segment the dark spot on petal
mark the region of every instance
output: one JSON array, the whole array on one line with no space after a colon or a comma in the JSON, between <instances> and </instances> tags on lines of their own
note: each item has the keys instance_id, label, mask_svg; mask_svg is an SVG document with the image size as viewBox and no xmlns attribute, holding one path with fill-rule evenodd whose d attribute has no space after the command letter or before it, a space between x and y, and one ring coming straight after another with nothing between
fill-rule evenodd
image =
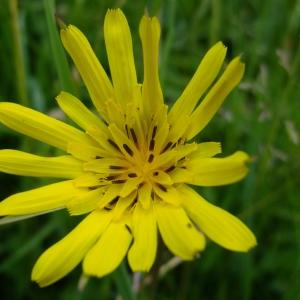
<instances>
[{"instance_id":1,"label":"dark spot on petal","mask_svg":"<svg viewBox=\"0 0 300 300\"><path fill-rule=\"evenodd\" d=\"M94 190L95 190L100 186L91 186L87 188L91 191Z\"/></svg>"},{"instance_id":2,"label":"dark spot on petal","mask_svg":"<svg viewBox=\"0 0 300 300\"><path fill-rule=\"evenodd\" d=\"M119 170L126 169L124 167L120 166L111 165L110 167L109 165L109 169L114 170Z\"/></svg>"},{"instance_id":3,"label":"dark spot on petal","mask_svg":"<svg viewBox=\"0 0 300 300\"><path fill-rule=\"evenodd\" d=\"M153 176L158 176L159 174L158 170L157 172L156 170L154 173L153 171Z\"/></svg>"},{"instance_id":4,"label":"dark spot on petal","mask_svg":"<svg viewBox=\"0 0 300 300\"><path fill-rule=\"evenodd\" d=\"M95 159L102 159L103 157L97 155L96 157L95 155Z\"/></svg>"}]
</instances>

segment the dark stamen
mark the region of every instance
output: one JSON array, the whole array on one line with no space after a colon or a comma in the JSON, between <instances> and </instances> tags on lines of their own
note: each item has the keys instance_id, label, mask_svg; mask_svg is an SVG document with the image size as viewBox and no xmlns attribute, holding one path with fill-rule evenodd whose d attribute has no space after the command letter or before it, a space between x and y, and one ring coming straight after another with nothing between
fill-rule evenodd
<instances>
[{"instance_id":1,"label":"dark stamen","mask_svg":"<svg viewBox=\"0 0 300 300\"><path fill-rule=\"evenodd\" d=\"M112 208L106 206L105 205L104 210L109 211L113 210L112 209Z\"/></svg>"},{"instance_id":2,"label":"dark stamen","mask_svg":"<svg viewBox=\"0 0 300 300\"><path fill-rule=\"evenodd\" d=\"M103 157L97 155L96 157L95 155L95 159L102 159Z\"/></svg>"},{"instance_id":3,"label":"dark stamen","mask_svg":"<svg viewBox=\"0 0 300 300\"><path fill-rule=\"evenodd\" d=\"M115 142L110 139L108 139L108 141L113 147L119 151L120 151L119 147L118 146Z\"/></svg>"},{"instance_id":4,"label":"dark stamen","mask_svg":"<svg viewBox=\"0 0 300 300\"><path fill-rule=\"evenodd\" d=\"M132 234L132 232L130 228L126 223L125 225L126 230L127 229L130 234Z\"/></svg>"},{"instance_id":5,"label":"dark stamen","mask_svg":"<svg viewBox=\"0 0 300 300\"><path fill-rule=\"evenodd\" d=\"M151 153L148 159L148 162L151 163L153 161L154 157L153 153L152 155Z\"/></svg>"},{"instance_id":6,"label":"dark stamen","mask_svg":"<svg viewBox=\"0 0 300 300\"><path fill-rule=\"evenodd\" d=\"M112 166L109 166L109 169L116 170L120 170L125 168L121 166L110 165Z\"/></svg>"},{"instance_id":7,"label":"dark stamen","mask_svg":"<svg viewBox=\"0 0 300 300\"><path fill-rule=\"evenodd\" d=\"M160 172L157 171L153 172L153 174L154 176L158 176L160 174L158 173Z\"/></svg>"},{"instance_id":8,"label":"dark stamen","mask_svg":"<svg viewBox=\"0 0 300 300\"><path fill-rule=\"evenodd\" d=\"M119 179L120 180L113 180L112 183L119 184L127 182L125 181L127 180L123 180Z\"/></svg>"},{"instance_id":9,"label":"dark stamen","mask_svg":"<svg viewBox=\"0 0 300 300\"><path fill-rule=\"evenodd\" d=\"M156 135L157 130L157 126L154 126L152 134L152 139L154 139Z\"/></svg>"},{"instance_id":10,"label":"dark stamen","mask_svg":"<svg viewBox=\"0 0 300 300\"><path fill-rule=\"evenodd\" d=\"M133 128L130 128L130 132L132 137L135 144L138 145L138 141L137 137Z\"/></svg>"},{"instance_id":11,"label":"dark stamen","mask_svg":"<svg viewBox=\"0 0 300 300\"><path fill-rule=\"evenodd\" d=\"M182 158L177 161L180 162L186 159L186 157L182 157Z\"/></svg>"},{"instance_id":12,"label":"dark stamen","mask_svg":"<svg viewBox=\"0 0 300 300\"><path fill-rule=\"evenodd\" d=\"M138 186L138 188L141 188L144 184L144 182L141 182Z\"/></svg>"},{"instance_id":13,"label":"dark stamen","mask_svg":"<svg viewBox=\"0 0 300 300\"><path fill-rule=\"evenodd\" d=\"M117 175L112 175L105 178L108 180L112 180L117 178L119 176Z\"/></svg>"},{"instance_id":14,"label":"dark stamen","mask_svg":"<svg viewBox=\"0 0 300 300\"><path fill-rule=\"evenodd\" d=\"M176 167L174 166L173 166L169 167L169 168L165 170L165 172L169 172L173 171Z\"/></svg>"},{"instance_id":15,"label":"dark stamen","mask_svg":"<svg viewBox=\"0 0 300 300\"><path fill-rule=\"evenodd\" d=\"M91 186L87 188L90 190L91 191L96 189L100 186Z\"/></svg>"},{"instance_id":16,"label":"dark stamen","mask_svg":"<svg viewBox=\"0 0 300 300\"><path fill-rule=\"evenodd\" d=\"M116 196L114 199L109 202L109 206L112 206L116 204L119 199L119 196Z\"/></svg>"},{"instance_id":17,"label":"dark stamen","mask_svg":"<svg viewBox=\"0 0 300 300\"><path fill-rule=\"evenodd\" d=\"M155 142L155 140L153 139L151 139L149 147L149 150L152 151L154 150Z\"/></svg>"},{"instance_id":18,"label":"dark stamen","mask_svg":"<svg viewBox=\"0 0 300 300\"><path fill-rule=\"evenodd\" d=\"M133 156L134 152L133 151L127 144L123 144L123 147L126 152L131 156Z\"/></svg>"},{"instance_id":19,"label":"dark stamen","mask_svg":"<svg viewBox=\"0 0 300 300\"><path fill-rule=\"evenodd\" d=\"M169 141L161 152L162 153L163 153L169 149L172 145L172 144L171 140L170 143Z\"/></svg>"},{"instance_id":20,"label":"dark stamen","mask_svg":"<svg viewBox=\"0 0 300 300\"><path fill-rule=\"evenodd\" d=\"M154 200L154 196L155 194L153 190L151 192L151 196L152 200Z\"/></svg>"},{"instance_id":21,"label":"dark stamen","mask_svg":"<svg viewBox=\"0 0 300 300\"><path fill-rule=\"evenodd\" d=\"M128 125L126 124L125 123L125 128L127 136L129 137Z\"/></svg>"},{"instance_id":22,"label":"dark stamen","mask_svg":"<svg viewBox=\"0 0 300 300\"><path fill-rule=\"evenodd\" d=\"M167 188L159 183L157 183L157 185L162 191L167 192Z\"/></svg>"},{"instance_id":23,"label":"dark stamen","mask_svg":"<svg viewBox=\"0 0 300 300\"><path fill-rule=\"evenodd\" d=\"M132 178L137 177L137 174L135 173L130 173L129 172L128 177Z\"/></svg>"}]
</instances>

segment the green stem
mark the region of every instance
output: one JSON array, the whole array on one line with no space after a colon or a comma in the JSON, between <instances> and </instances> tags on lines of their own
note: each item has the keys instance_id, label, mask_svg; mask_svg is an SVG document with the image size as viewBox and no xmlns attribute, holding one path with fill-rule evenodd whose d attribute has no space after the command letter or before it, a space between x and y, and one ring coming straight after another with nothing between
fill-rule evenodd
<instances>
[{"instance_id":1,"label":"green stem","mask_svg":"<svg viewBox=\"0 0 300 300\"><path fill-rule=\"evenodd\" d=\"M62 90L72 93L74 92L75 88L71 78L71 74L65 53L61 43L59 35L57 29L55 19L55 4L54 0L44 0L44 8L46 16L49 35L51 47L53 54L56 67Z\"/></svg>"},{"instance_id":2,"label":"green stem","mask_svg":"<svg viewBox=\"0 0 300 300\"><path fill-rule=\"evenodd\" d=\"M124 300L135 300L137 299L133 292L130 278L125 266L124 261L112 275L118 290Z\"/></svg>"},{"instance_id":3,"label":"green stem","mask_svg":"<svg viewBox=\"0 0 300 300\"><path fill-rule=\"evenodd\" d=\"M16 75L17 83L17 91L20 103L25 106L29 106L28 91L27 93L26 83L25 66L23 53L22 48L21 33L19 21L18 6L18 0L10 0L9 3L11 18L12 35L13 39L14 51L14 55Z\"/></svg>"}]
</instances>

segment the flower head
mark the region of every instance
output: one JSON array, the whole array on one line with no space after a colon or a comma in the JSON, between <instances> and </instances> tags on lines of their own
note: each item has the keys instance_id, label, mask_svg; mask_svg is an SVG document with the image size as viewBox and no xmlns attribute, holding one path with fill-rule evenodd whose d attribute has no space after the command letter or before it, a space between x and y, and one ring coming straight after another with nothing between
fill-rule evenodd
<instances>
[{"instance_id":1,"label":"flower head","mask_svg":"<svg viewBox=\"0 0 300 300\"><path fill-rule=\"evenodd\" d=\"M48 285L63 277L83 260L83 272L88 275L103 276L113 271L127 255L129 264L133 271L148 271L153 264L156 254L158 232L171 252L185 260L192 260L197 253L205 248L206 237L226 248L235 251L247 251L256 244L256 239L249 229L239 220L227 212L211 204L195 192L190 185L203 186L215 186L233 183L243 178L247 173L246 163L249 159L247 154L239 151L225 158L213 157L221 152L221 144L214 142L197 143L191 141L209 122L230 92L243 77L244 65L238 56L230 62L221 76L216 80L226 55L226 47L220 42L214 45L203 58L195 74L171 109L164 103L158 73L160 26L157 18L143 17L140 24L140 34L143 51L144 73L143 84L138 83L135 68L130 31L125 16L119 9L107 11L104 25L104 34L111 75L110 80L94 53L88 41L79 29L71 25L61 30L63 45L72 58L88 90L91 99L99 114L94 114L79 100L69 93L61 92L57 97L58 106L81 128L76 128L38 112L12 103L0 103L0 121L12 129L65 151L65 155L54 157L43 157L14 150L0 150L0 171L17 175L64 178L63 181L10 196L0 203L0 215L5 216L37 214L66 207L71 215L88 214L81 223L64 238L42 254L33 268L32 279L42 286Z\"/></svg>"}]
</instances>

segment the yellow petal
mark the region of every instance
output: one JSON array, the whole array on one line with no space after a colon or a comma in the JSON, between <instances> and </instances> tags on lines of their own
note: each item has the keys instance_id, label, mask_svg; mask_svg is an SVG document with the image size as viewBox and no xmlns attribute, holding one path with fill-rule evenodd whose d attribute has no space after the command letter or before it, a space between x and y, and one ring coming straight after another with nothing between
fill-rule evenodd
<instances>
[{"instance_id":1,"label":"yellow petal","mask_svg":"<svg viewBox=\"0 0 300 300\"><path fill-rule=\"evenodd\" d=\"M119 8L114 10L108 10L108 11L105 17L104 26L104 34L105 42L109 63L112 78L117 100L124 106L135 98L134 92L137 85L137 81L134 61L131 35L129 27L125 16Z\"/></svg>"},{"instance_id":2,"label":"yellow petal","mask_svg":"<svg viewBox=\"0 0 300 300\"><path fill-rule=\"evenodd\" d=\"M155 259L157 247L157 228L156 221L152 207L148 209L144 209L141 203L137 203L133 215L133 232L134 242L130 249L128 253L128 259L131 269L135 272L142 271L146 272L149 271L153 264Z\"/></svg>"},{"instance_id":3,"label":"yellow petal","mask_svg":"<svg viewBox=\"0 0 300 300\"><path fill-rule=\"evenodd\" d=\"M85 161L90 161L90 160L102 158L109 155L110 153L98 147L91 146L86 144L74 143L69 143L68 145L67 152L69 153L76 158Z\"/></svg>"},{"instance_id":4,"label":"yellow petal","mask_svg":"<svg viewBox=\"0 0 300 300\"><path fill-rule=\"evenodd\" d=\"M15 150L0 150L0 171L6 173L27 176L49 177L66 178L74 178L82 174L82 163L78 160L70 156L48 157L43 157L19 151Z\"/></svg>"},{"instance_id":5,"label":"yellow petal","mask_svg":"<svg viewBox=\"0 0 300 300\"><path fill-rule=\"evenodd\" d=\"M186 186L183 186L179 189L184 199L182 203L189 216L199 227L203 233L216 243L227 249L235 251L246 252L257 244L254 234L237 218L224 210L209 203L192 189Z\"/></svg>"},{"instance_id":6,"label":"yellow petal","mask_svg":"<svg viewBox=\"0 0 300 300\"><path fill-rule=\"evenodd\" d=\"M188 155L189 159L200 158L207 158L212 157L222 152L221 148L221 144L217 142L206 142L198 144L197 143L197 147L195 151Z\"/></svg>"},{"instance_id":7,"label":"yellow petal","mask_svg":"<svg viewBox=\"0 0 300 300\"><path fill-rule=\"evenodd\" d=\"M91 98L94 104L98 111L104 114L105 108L105 103L108 99L113 98L113 89L110 81L102 66L93 51L88 41L84 35L79 29L72 25L70 25L61 31L61 38L64 46L72 58L87 88Z\"/></svg>"},{"instance_id":8,"label":"yellow petal","mask_svg":"<svg viewBox=\"0 0 300 300\"><path fill-rule=\"evenodd\" d=\"M126 197L120 197L117 202L113 209L113 220L117 221L118 220L123 216L123 214L127 209L127 208L131 207L134 202L136 199L137 193L135 192L133 193L132 193Z\"/></svg>"},{"instance_id":9,"label":"yellow petal","mask_svg":"<svg viewBox=\"0 0 300 300\"><path fill-rule=\"evenodd\" d=\"M61 92L56 98L57 101L60 107L69 118L79 125L82 129L86 130L89 128L94 127L103 132L107 131L107 127L99 117L94 114L78 99L74 96L69 93L65 92Z\"/></svg>"},{"instance_id":10,"label":"yellow petal","mask_svg":"<svg viewBox=\"0 0 300 300\"><path fill-rule=\"evenodd\" d=\"M153 113L161 107L163 106L163 97L161 88L159 80L158 67L159 46L160 32L160 25L158 19L155 17L149 18L151 17L144 16L141 20L139 30L140 35L142 43L143 52L144 74L144 80L142 88L143 104L146 115L150 118Z\"/></svg>"},{"instance_id":11,"label":"yellow petal","mask_svg":"<svg viewBox=\"0 0 300 300\"><path fill-rule=\"evenodd\" d=\"M192 159L186 163L187 168L194 173L192 180L188 182L196 185L209 186L216 186L234 183L240 180L246 176L248 172L248 168L246 164L249 160L249 156L244 152L238 151L230 156L223 158L206 158Z\"/></svg>"},{"instance_id":12,"label":"yellow petal","mask_svg":"<svg viewBox=\"0 0 300 300\"><path fill-rule=\"evenodd\" d=\"M83 264L84 274L91 275L101 277L110 273L116 269L122 261L126 254L129 246L132 239L131 235L126 227L124 223L118 223L112 222L109 226L105 231L99 240L96 244L87 254L84 260Z\"/></svg>"},{"instance_id":13,"label":"yellow petal","mask_svg":"<svg viewBox=\"0 0 300 300\"><path fill-rule=\"evenodd\" d=\"M110 214L104 211L95 211L87 216L77 227L61 240L43 253L36 263L32 271L32 280L37 282L42 287L50 285L63 277L79 264L87 252L93 245L107 226L110 220Z\"/></svg>"},{"instance_id":14,"label":"yellow petal","mask_svg":"<svg viewBox=\"0 0 300 300\"><path fill-rule=\"evenodd\" d=\"M3 200L0 204L0 215L14 215L31 214L48 210L65 207L66 203L72 199L78 192L79 190L75 188L74 183L70 180L48 185L40 188L39 188L28 191L15 194Z\"/></svg>"},{"instance_id":15,"label":"yellow petal","mask_svg":"<svg viewBox=\"0 0 300 300\"><path fill-rule=\"evenodd\" d=\"M194 226L189 219L186 214L184 210L180 207L175 207L171 205L162 202L156 201L155 204L155 211L157 219L158 225L159 230L161 235L164 242L171 252L185 260L189 260L193 259L198 252L204 249L205 245L205 240L202 234L196 230Z\"/></svg>"},{"instance_id":16,"label":"yellow petal","mask_svg":"<svg viewBox=\"0 0 300 300\"><path fill-rule=\"evenodd\" d=\"M66 204L66 206L71 216L72 215L79 215L87 213L93 210L97 207L99 201L102 197L104 193L105 189L104 187L101 187L94 190L90 190L84 193L82 193L76 196L70 201Z\"/></svg>"},{"instance_id":17,"label":"yellow petal","mask_svg":"<svg viewBox=\"0 0 300 300\"><path fill-rule=\"evenodd\" d=\"M142 205L144 209L149 209L152 199L151 195L152 191L152 186L150 183L146 182L140 187L139 186L138 193L138 200Z\"/></svg>"},{"instance_id":18,"label":"yellow petal","mask_svg":"<svg viewBox=\"0 0 300 300\"><path fill-rule=\"evenodd\" d=\"M91 140L82 132L75 128L60 121L28 108L12 103L2 102L0 105L0 122L1 122L8 127L16 131L48 144L64 150L66 150L69 142L74 142L86 144L90 144Z\"/></svg>"},{"instance_id":19,"label":"yellow petal","mask_svg":"<svg viewBox=\"0 0 300 300\"><path fill-rule=\"evenodd\" d=\"M221 43L223 42L218 42L208 51L202 60L195 73L191 80L179 98L175 103L171 110L169 115L169 119L171 123L176 123L178 117L186 114L188 115L192 112L200 98L205 92L212 83L218 74L223 63L226 53L226 47Z\"/></svg>"},{"instance_id":20,"label":"yellow petal","mask_svg":"<svg viewBox=\"0 0 300 300\"><path fill-rule=\"evenodd\" d=\"M193 113L191 117L191 124L187 131L187 138L190 139L199 133L208 123L213 117L222 104L226 97L239 83L243 76L245 66L241 62L239 56L230 62L225 71L220 78L214 85L197 108Z\"/></svg>"}]
</instances>

